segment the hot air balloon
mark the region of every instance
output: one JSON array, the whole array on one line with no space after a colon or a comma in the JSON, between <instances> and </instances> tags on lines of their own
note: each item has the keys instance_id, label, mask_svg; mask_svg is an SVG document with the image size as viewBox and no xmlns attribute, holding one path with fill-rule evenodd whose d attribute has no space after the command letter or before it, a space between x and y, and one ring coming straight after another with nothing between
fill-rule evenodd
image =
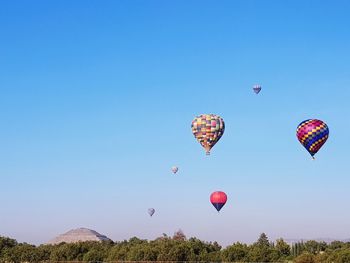
<instances>
[{"instance_id":1,"label":"hot air balloon","mask_svg":"<svg viewBox=\"0 0 350 263\"><path fill-rule=\"evenodd\" d=\"M207 155L209 155L211 149L219 140L223 134L225 129L225 124L223 120L220 116L213 114L203 114L196 117L192 122L192 132L195 137L205 150Z\"/></svg>"},{"instance_id":2,"label":"hot air balloon","mask_svg":"<svg viewBox=\"0 0 350 263\"><path fill-rule=\"evenodd\" d=\"M175 166L174 165L171 169L174 174L176 174L178 171L178 167Z\"/></svg>"},{"instance_id":3,"label":"hot air balloon","mask_svg":"<svg viewBox=\"0 0 350 263\"><path fill-rule=\"evenodd\" d=\"M257 94L259 94L261 90L261 86L259 85L254 85L253 87L253 91Z\"/></svg>"},{"instance_id":4,"label":"hot air balloon","mask_svg":"<svg viewBox=\"0 0 350 263\"><path fill-rule=\"evenodd\" d=\"M152 217L155 212L155 209L153 208L149 208L148 210L148 214Z\"/></svg>"},{"instance_id":5,"label":"hot air balloon","mask_svg":"<svg viewBox=\"0 0 350 263\"><path fill-rule=\"evenodd\" d=\"M217 192L213 192L210 197L210 201L212 204L216 209L219 212L221 209L225 204L227 200L227 196L224 192L220 191L215 191Z\"/></svg>"},{"instance_id":6,"label":"hot air balloon","mask_svg":"<svg viewBox=\"0 0 350 263\"><path fill-rule=\"evenodd\" d=\"M329 135L329 131L328 127L323 121L315 119L310 119L302 122L298 125L296 133L297 137L299 141L306 149L309 152L314 160L314 156L320 149L327 140Z\"/></svg>"}]
</instances>

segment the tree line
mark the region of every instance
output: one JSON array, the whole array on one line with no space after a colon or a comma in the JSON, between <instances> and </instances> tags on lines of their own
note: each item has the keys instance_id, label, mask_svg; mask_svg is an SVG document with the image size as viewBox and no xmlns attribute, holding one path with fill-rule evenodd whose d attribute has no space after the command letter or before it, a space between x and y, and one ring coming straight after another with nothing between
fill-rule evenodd
<instances>
[{"instance_id":1,"label":"tree line","mask_svg":"<svg viewBox=\"0 0 350 263\"><path fill-rule=\"evenodd\" d=\"M329 244L312 240L291 245L287 244L283 239L279 239L274 242L270 242L266 234L262 233L254 244L246 244L237 242L223 249L217 242L205 242L193 237L187 239L182 231L178 231L171 237L166 235L150 241L134 237L128 240L117 242L94 242L62 243L55 245L44 245L36 246L25 243L19 243L15 240L7 237L0 237L0 262L7 263L74 261L94 262L137 261L210 262L284 262L307 263L350 263L350 242L335 241Z\"/></svg>"}]
</instances>

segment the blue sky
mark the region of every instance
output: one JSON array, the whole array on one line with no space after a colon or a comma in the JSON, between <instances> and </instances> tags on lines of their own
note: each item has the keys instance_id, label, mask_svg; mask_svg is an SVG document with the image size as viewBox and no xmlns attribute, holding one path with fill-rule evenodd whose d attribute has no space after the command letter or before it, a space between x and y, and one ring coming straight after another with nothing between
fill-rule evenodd
<instances>
[{"instance_id":1,"label":"blue sky","mask_svg":"<svg viewBox=\"0 0 350 263\"><path fill-rule=\"evenodd\" d=\"M195 236L208 241L215 240L224 245L237 241L253 242L261 232L266 232L270 238L350 238L348 149L350 145L349 135L350 61L349 1L124 1L9 1L0 3L0 179L1 191L0 234L35 244L42 243L62 232L78 227L92 228L117 241L135 236L152 239L164 233L171 234L180 228L189 236ZM192 135L190 125L193 118L200 113L213 113L221 115L226 124L225 133L208 158ZM330 138L313 161L296 139L295 130L300 121L315 117L326 122L330 129ZM219 215L209 202L210 192L224 190L229 197ZM258 96L252 92L252 86L259 82L264 89ZM170 168L174 165L180 166L178 175L172 176ZM151 219L146 212L150 206L157 210Z\"/></svg>"}]
</instances>

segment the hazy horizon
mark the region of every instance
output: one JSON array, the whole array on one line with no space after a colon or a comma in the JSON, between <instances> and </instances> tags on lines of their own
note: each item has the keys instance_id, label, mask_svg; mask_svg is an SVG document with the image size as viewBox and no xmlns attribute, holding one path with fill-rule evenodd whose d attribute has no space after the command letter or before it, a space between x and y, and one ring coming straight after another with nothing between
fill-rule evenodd
<instances>
[{"instance_id":1,"label":"hazy horizon","mask_svg":"<svg viewBox=\"0 0 350 263\"><path fill-rule=\"evenodd\" d=\"M278 239L281 238L288 243L293 242L291 243L310 240L330 242L334 241L338 241L349 242L350 238L341 239L329 237L285 237L281 236L273 238L269 237L268 233L264 233L268 236L270 242L274 242ZM119 242L121 241L128 240L133 237L135 237L135 236L131 236L128 238L118 239L114 239L109 236L108 233L102 233L95 229L88 228L84 227L76 227L78 228L73 228L57 234L57 235L52 237L44 242L35 242L30 244L38 245L45 244L51 240L61 235L76 229L80 228L87 229L95 231L99 234L103 235L115 242ZM175 233L176 232L180 230L182 231L182 229L178 229L172 233L162 233L155 237L150 239L151 238L143 238L141 239L153 240L159 237L161 237L165 234L170 237L172 237ZM219 243L219 245L221 245L225 247L231 245L236 242L242 242L242 240L233 240L230 242L226 243ZM255 240L244 242L245 243L251 244L255 242L258 238L258 235ZM197 237L195 236L189 236L184 233L185 234L187 239L193 237ZM24 242L28 243L26 240L16 240L20 242ZM209 242L213 242L217 240L215 240L203 240ZM8 237L13 238L15 237L8 236ZM137 238L141 238L137 236L136 236Z\"/></svg>"},{"instance_id":2,"label":"hazy horizon","mask_svg":"<svg viewBox=\"0 0 350 263\"><path fill-rule=\"evenodd\" d=\"M279 238L350 238L350 212L348 206L350 181L348 163L349 136L350 60L349 1L322 2L313 0L309 1L196 1L74 1L49 2L37 1L9 1L0 4L0 124L0 171L1 187L0 235L35 244L44 243L57 235L78 227L87 227L116 240L128 239L133 236L150 239L182 229L186 235L227 245L235 241L254 242L263 231L272 240ZM219 114L227 126L224 134L208 157L192 135L191 120L201 113ZM300 121L311 118L321 119L329 126L330 137L313 162L294 134ZM209 202L210 193L217 190L225 191L229 199L219 214ZM252 89L254 84L260 84L263 90L257 96ZM147 212L152 206L157 210L151 219ZM180 167L175 177L171 171L173 165Z\"/></svg>"}]
</instances>

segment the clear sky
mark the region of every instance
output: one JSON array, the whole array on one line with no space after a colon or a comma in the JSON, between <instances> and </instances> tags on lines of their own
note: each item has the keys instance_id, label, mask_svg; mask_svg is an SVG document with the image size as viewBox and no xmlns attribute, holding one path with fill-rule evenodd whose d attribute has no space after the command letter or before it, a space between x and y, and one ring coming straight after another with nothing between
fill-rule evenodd
<instances>
[{"instance_id":1,"label":"clear sky","mask_svg":"<svg viewBox=\"0 0 350 263\"><path fill-rule=\"evenodd\" d=\"M55 236L76 227L88 227L117 240L127 239L133 236L152 239L164 233L172 234L180 227L187 235L227 245L234 241L253 242L262 231L272 238L350 238L350 174L349 170L350 58L350 1L249 1L164 1L158 0L80 1L2 1L0 10L0 234L35 244L43 243ZM226 124L225 133L208 157L193 137L190 126L193 118L200 113L213 113L221 115ZM313 161L296 139L295 132L298 124L308 118L317 118L326 122L330 129L330 138ZM229 201L219 215L209 201L209 193L216 190L226 191ZM258 96L253 93L252 86L259 82L264 89ZM178 174L173 176L170 169L174 165L180 166ZM151 219L147 213L149 206L157 211Z\"/></svg>"}]
</instances>

